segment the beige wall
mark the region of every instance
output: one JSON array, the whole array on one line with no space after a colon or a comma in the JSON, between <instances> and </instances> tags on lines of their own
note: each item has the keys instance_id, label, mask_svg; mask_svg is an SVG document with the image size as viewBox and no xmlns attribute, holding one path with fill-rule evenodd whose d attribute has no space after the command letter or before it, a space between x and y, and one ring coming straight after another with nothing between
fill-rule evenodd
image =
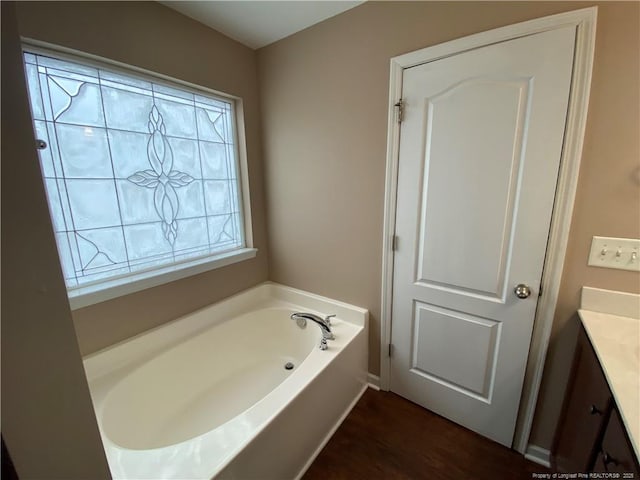
<instances>
[{"instance_id":1,"label":"beige wall","mask_svg":"<svg viewBox=\"0 0 640 480\"><path fill-rule=\"evenodd\" d=\"M575 2L369 2L258 51L264 146L271 275L272 280L363 306L371 310L370 371L379 373L381 242L382 235L389 64L390 57L470 34L542 16L593 5ZM594 74L584 153L564 275L531 442L549 448L567 380L575 333L569 321L578 306L578 295L581 285L640 292L639 274L586 267L586 260L592 234L640 238L639 138L639 3L600 3Z\"/></svg>"},{"instance_id":2,"label":"beige wall","mask_svg":"<svg viewBox=\"0 0 640 480\"><path fill-rule=\"evenodd\" d=\"M389 63L390 57L491 28L593 4L570 2L495 2L370 2L258 51L261 103L259 107L255 52L156 3L24 2L18 5L19 34L87 52L244 97L254 233L258 258L79 310L73 314L81 351L87 354L267 279L277 281L367 307L371 310L370 371L378 373L381 253ZM604 3L600 5L592 94L584 154L566 264L532 440L545 448L550 445L568 372L575 331L571 319L577 306L579 287L585 285L640 292L639 274L585 267L591 235L640 237L638 108L639 100L639 3ZM49 300L29 307L49 313L39 349L52 343L66 347L61 359L71 366L47 388L63 385L79 371L78 351L68 344L69 324L64 322L64 298L48 220L43 217L37 232L18 229L19 219L3 213L3 254L12 255L4 235L18 250L38 236L43 271L28 280L56 275ZM31 192L38 216L46 212L41 184L30 163L28 176L3 170L3 205L5 201L5 180L21 177L21 195ZM35 313L19 310L16 304L3 302L3 316L13 308L20 322L3 325L3 366L6 358L5 337L14 324L17 336ZM265 157L266 208L264 204L260 134L260 106ZM14 378L17 373L3 373L3 389ZM84 381L70 391L86 395ZM96 423L87 422L84 433L91 436ZM79 416L90 415L79 400ZM8 349L12 355L21 355L21 348ZM89 456L98 469L102 460ZM270 249L268 272L267 239ZM19 338L18 346L29 344ZM19 115L27 113L22 104Z\"/></svg>"},{"instance_id":3,"label":"beige wall","mask_svg":"<svg viewBox=\"0 0 640 480\"><path fill-rule=\"evenodd\" d=\"M1 237L2 247L2 434L20 479L110 479L109 471L99 434L72 322L52 231L31 126L14 6L12 2L1 2L2 30L2 80L2 133Z\"/></svg>"},{"instance_id":4,"label":"beige wall","mask_svg":"<svg viewBox=\"0 0 640 480\"><path fill-rule=\"evenodd\" d=\"M20 35L104 57L241 97L244 104L254 238L254 245L259 249L257 258L74 311L73 316L82 353L87 354L175 318L266 280L268 276L258 98L255 52L211 29L155 2L19 2L18 15Z\"/></svg>"}]
</instances>

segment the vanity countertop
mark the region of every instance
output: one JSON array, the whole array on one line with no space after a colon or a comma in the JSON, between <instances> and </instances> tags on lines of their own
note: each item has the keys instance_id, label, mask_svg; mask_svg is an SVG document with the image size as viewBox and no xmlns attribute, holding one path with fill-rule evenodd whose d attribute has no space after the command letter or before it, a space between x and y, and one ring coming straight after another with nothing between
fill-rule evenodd
<instances>
[{"instance_id":1,"label":"vanity countertop","mask_svg":"<svg viewBox=\"0 0 640 480\"><path fill-rule=\"evenodd\" d=\"M640 319L598 312L580 308L579 315L605 375L637 457L640 461Z\"/></svg>"}]
</instances>

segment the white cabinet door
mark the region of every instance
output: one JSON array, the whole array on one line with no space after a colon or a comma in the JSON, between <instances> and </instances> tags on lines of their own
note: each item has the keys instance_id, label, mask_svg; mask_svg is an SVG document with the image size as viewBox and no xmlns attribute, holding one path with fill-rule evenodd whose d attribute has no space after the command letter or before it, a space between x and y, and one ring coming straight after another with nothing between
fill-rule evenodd
<instances>
[{"instance_id":1,"label":"white cabinet door","mask_svg":"<svg viewBox=\"0 0 640 480\"><path fill-rule=\"evenodd\" d=\"M482 47L404 70L402 88L404 118L401 124L396 222L397 249L395 253L392 322L391 390L441 415L508 446L512 443L540 284L560 160L571 79L576 28L567 27ZM513 291L521 283L520 293L527 298L519 298Z\"/></svg>"}]
</instances>

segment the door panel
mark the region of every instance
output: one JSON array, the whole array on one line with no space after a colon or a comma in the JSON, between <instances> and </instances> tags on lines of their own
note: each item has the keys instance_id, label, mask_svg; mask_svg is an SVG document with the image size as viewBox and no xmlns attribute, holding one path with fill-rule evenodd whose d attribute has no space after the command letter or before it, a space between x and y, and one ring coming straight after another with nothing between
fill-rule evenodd
<instances>
[{"instance_id":1,"label":"door panel","mask_svg":"<svg viewBox=\"0 0 640 480\"><path fill-rule=\"evenodd\" d=\"M566 27L472 50L404 70L403 87L404 116L400 134L396 230L400 248L395 252L392 321L391 390L467 427L510 447L512 442L546 248L563 139L572 70L575 27ZM530 286L532 294L523 300L515 296L512 289L520 283Z\"/></svg>"},{"instance_id":2,"label":"door panel","mask_svg":"<svg viewBox=\"0 0 640 480\"><path fill-rule=\"evenodd\" d=\"M427 100L425 108L426 122L422 206L420 220L419 282L432 283L456 290L465 290L496 298L503 298L505 269L510 243L514 197L517 193L517 181L521 157L522 136L527 113L528 79L513 81L476 78L465 82ZM468 237L477 239L472 255L461 254L467 246ZM487 191L487 185L473 181L484 176L492 178L491 189ZM491 216L477 215L477 211L492 212ZM463 189L450 188L460 184L468 187Z\"/></svg>"},{"instance_id":3,"label":"door panel","mask_svg":"<svg viewBox=\"0 0 640 480\"><path fill-rule=\"evenodd\" d=\"M414 372L448 387L475 398L489 400L490 387L494 376L497 339L499 335L501 324L495 321L416 302L415 324L412 368Z\"/></svg>"}]
</instances>

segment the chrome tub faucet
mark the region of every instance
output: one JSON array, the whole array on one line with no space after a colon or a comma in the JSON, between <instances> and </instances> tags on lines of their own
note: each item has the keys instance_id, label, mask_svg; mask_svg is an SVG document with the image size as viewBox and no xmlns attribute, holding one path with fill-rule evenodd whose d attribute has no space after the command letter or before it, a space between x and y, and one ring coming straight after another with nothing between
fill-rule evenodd
<instances>
[{"instance_id":1,"label":"chrome tub faucet","mask_svg":"<svg viewBox=\"0 0 640 480\"><path fill-rule=\"evenodd\" d=\"M297 312L290 315L290 319L296 320L297 325L301 328L306 328L307 321L312 321L320 326L322 333L322 338L319 347L322 351L328 349L327 340L334 340L335 337L330 328L331 322L331 318L336 316L334 315L330 315L324 318L324 319L314 314L310 313Z\"/></svg>"}]
</instances>

